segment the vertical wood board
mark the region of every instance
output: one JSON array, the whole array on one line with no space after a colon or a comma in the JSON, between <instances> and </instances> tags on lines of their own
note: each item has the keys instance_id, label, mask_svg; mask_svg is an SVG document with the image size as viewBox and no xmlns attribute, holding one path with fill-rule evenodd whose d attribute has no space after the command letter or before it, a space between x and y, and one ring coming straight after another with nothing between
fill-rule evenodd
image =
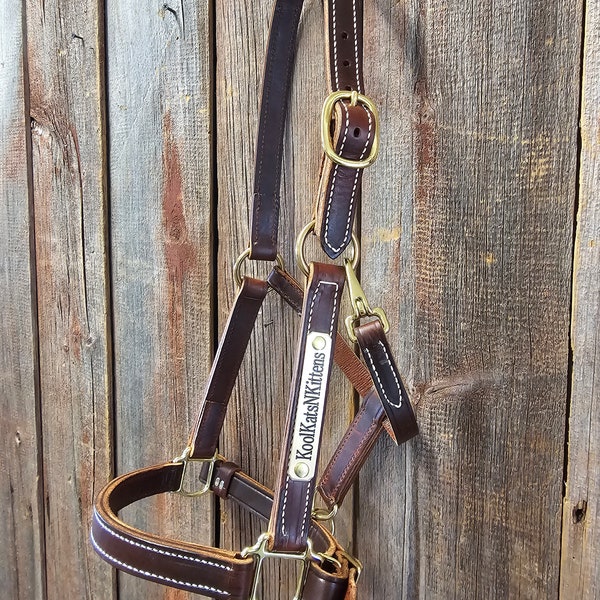
<instances>
[{"instance_id":1,"label":"vertical wood board","mask_svg":"<svg viewBox=\"0 0 600 600\"><path fill-rule=\"evenodd\" d=\"M585 12L581 115L581 140L577 229L575 245L572 314L572 337L573 367L572 371L566 496L564 500L561 575L561 598L595 599L600 597L600 565L598 558L600 546L600 393L597 383L600 379L600 362L598 355L600 331L600 200L598 193L600 180L600 2L593 0L586 3Z\"/></svg>"},{"instance_id":2,"label":"vertical wood board","mask_svg":"<svg viewBox=\"0 0 600 600\"><path fill-rule=\"evenodd\" d=\"M107 10L109 152L114 319L117 470L121 473L169 460L182 453L198 409L211 353L211 287L212 253L209 127L210 123L209 2L200 0L191 2L158 2L108 1ZM213 519L210 500L188 500L166 494L136 505L126 514L129 521L145 530L209 544L213 541ZM187 598L191 595L126 575L120 576L120 596L129 600L148 598Z\"/></svg>"},{"instance_id":3,"label":"vertical wood board","mask_svg":"<svg viewBox=\"0 0 600 600\"><path fill-rule=\"evenodd\" d=\"M104 146L103 83L104 54L102 5L92 1L71 5L53 2L27 2L27 27L33 169L33 195L35 216L41 392L46 523L46 552L48 557L70 557L66 560L48 560L46 574L48 599L64 597L65 590L77 598L113 598L115 577L111 569L96 556L88 540L93 498L112 473L110 325L109 320Z\"/></svg>"},{"instance_id":4,"label":"vertical wood board","mask_svg":"<svg viewBox=\"0 0 600 600\"><path fill-rule=\"evenodd\" d=\"M6 4L12 18L3 20L0 27L0 203L0 340L0 408L2 416L0 431L2 442L0 453L0 504L3 510L0 537L4 541L0 556L0 583L14 600L31 600L44 598L43 515L40 480L38 414L36 381L38 374L35 308L34 265L30 240L30 203L28 175L29 162L27 101L24 71L24 12L22 3L17 0Z\"/></svg>"},{"instance_id":5,"label":"vertical wood board","mask_svg":"<svg viewBox=\"0 0 600 600\"><path fill-rule=\"evenodd\" d=\"M456 4L434 1L370 7L371 29L397 41L396 55L403 73L400 92L376 49L370 53L376 100L401 97L396 120L383 124L385 152L365 183L362 229L364 285L373 304L382 304L401 326L390 334L417 406L421 436L399 453L383 443L362 477L357 525L359 542L376 531L377 546L364 544L366 596L421 598L550 598L558 596L559 540L568 359L569 291L576 162L576 125L581 3L516 2ZM407 168L396 167L398 151L401 165L413 161L413 176L401 177ZM381 282L392 282L388 294L380 298ZM411 123L412 139L407 140L405 122ZM390 474L381 490L381 472ZM399 235L389 234L391 223Z\"/></svg>"}]
</instances>

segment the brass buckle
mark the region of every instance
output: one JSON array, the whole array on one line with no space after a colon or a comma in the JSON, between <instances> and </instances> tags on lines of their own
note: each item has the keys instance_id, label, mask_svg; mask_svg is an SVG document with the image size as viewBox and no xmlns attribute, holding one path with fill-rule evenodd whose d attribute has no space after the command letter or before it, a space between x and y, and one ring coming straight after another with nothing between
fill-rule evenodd
<instances>
[{"instance_id":1,"label":"brass buckle","mask_svg":"<svg viewBox=\"0 0 600 600\"><path fill-rule=\"evenodd\" d=\"M357 573L355 580L355 583L358 583L361 574L363 569L363 565L359 559L351 555L345 550L338 550L338 554L345 558L355 569Z\"/></svg>"},{"instance_id":2,"label":"brass buckle","mask_svg":"<svg viewBox=\"0 0 600 600\"><path fill-rule=\"evenodd\" d=\"M353 314L347 317L345 320L346 327L350 340L355 343L357 338L354 332L354 326L356 322L365 317L375 317L379 319L385 333L389 331L389 322L385 313L382 308L377 308L371 309L354 271L354 265L346 259L345 264L346 275L351 304L353 309Z\"/></svg>"},{"instance_id":3,"label":"brass buckle","mask_svg":"<svg viewBox=\"0 0 600 600\"><path fill-rule=\"evenodd\" d=\"M245 261L249 258L251 250L250 248L245 249L236 260L233 269L234 279L238 288L240 288L242 284L243 280L243 276L241 272L241 268ZM285 270L285 264L283 258L278 252L275 260L277 265L283 270Z\"/></svg>"},{"instance_id":4,"label":"brass buckle","mask_svg":"<svg viewBox=\"0 0 600 600\"><path fill-rule=\"evenodd\" d=\"M242 559L250 556L254 558L256 562L251 591L250 600L259 600L257 593L263 563L266 558L276 558L288 560L298 560L303 562L302 569L297 584L295 594L293 600L301 600L302 592L305 580L311 560L315 560L321 563L324 561L330 561L341 569L341 563L333 557L322 553L315 553L310 538L307 541L306 549L301 553L290 553L269 551L268 547L271 537L269 533L263 533L259 537L256 543L252 546L244 548L241 553Z\"/></svg>"},{"instance_id":5,"label":"brass buckle","mask_svg":"<svg viewBox=\"0 0 600 600\"><path fill-rule=\"evenodd\" d=\"M297 262L300 269L305 276L308 276L309 272L309 267L304 255L304 245L309 233L310 233L315 229L316 220L312 219L301 231L296 241L295 252ZM353 231L352 236L352 249L350 262L353 268L357 267L360 257L360 245L356 236Z\"/></svg>"},{"instance_id":6,"label":"brass buckle","mask_svg":"<svg viewBox=\"0 0 600 600\"><path fill-rule=\"evenodd\" d=\"M379 117L377 109L374 103L366 96L355 91L348 91L343 90L333 92L327 97L323 105L321 116L321 140L324 151L328 158L335 163L343 166L357 169L369 167L375 160L377 156L379 147ZM337 101L349 98L351 106L355 106L359 103L367 107L372 114L375 122L373 143L369 155L364 159L347 159L337 154L333 146L333 142L330 132L330 126L334 107Z\"/></svg>"},{"instance_id":7,"label":"brass buckle","mask_svg":"<svg viewBox=\"0 0 600 600\"><path fill-rule=\"evenodd\" d=\"M192 450L191 446L187 446L183 452L179 457L174 458L172 462L176 464L183 464L183 470L179 487L175 492L187 497L198 497L209 491L214 470L215 462L220 459L223 460L223 457L219 455L217 449L211 458L190 458ZM198 490L185 489L185 480L189 462L209 463L209 468L206 481L203 487Z\"/></svg>"}]
</instances>

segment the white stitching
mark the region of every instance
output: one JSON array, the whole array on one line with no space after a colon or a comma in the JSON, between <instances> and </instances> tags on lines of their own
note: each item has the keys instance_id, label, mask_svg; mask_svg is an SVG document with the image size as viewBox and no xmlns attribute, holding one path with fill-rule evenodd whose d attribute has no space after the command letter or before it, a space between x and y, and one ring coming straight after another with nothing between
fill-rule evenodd
<instances>
[{"instance_id":1,"label":"white stitching","mask_svg":"<svg viewBox=\"0 0 600 600\"><path fill-rule=\"evenodd\" d=\"M286 475L286 484L284 493L284 497L282 507L282 514L281 531L284 536L285 534L285 514L287 502L287 498L289 485L290 480L289 475ZM290 458L291 456L291 448L290 450ZM289 465L289 458L288 463Z\"/></svg>"},{"instance_id":2,"label":"white stitching","mask_svg":"<svg viewBox=\"0 0 600 600\"><path fill-rule=\"evenodd\" d=\"M337 55L337 34L336 11L336 0L332 4L333 30L333 39L334 61L335 89L339 89L338 62Z\"/></svg>"},{"instance_id":3,"label":"white stitching","mask_svg":"<svg viewBox=\"0 0 600 600\"><path fill-rule=\"evenodd\" d=\"M357 88L359 93L363 93L362 92L360 84L359 71L358 43L357 26L357 21L356 0L353 0L353 15L354 37L355 59L355 72Z\"/></svg>"},{"instance_id":4,"label":"white stitching","mask_svg":"<svg viewBox=\"0 0 600 600\"><path fill-rule=\"evenodd\" d=\"M302 524L301 531L300 535L303 536L304 535L305 527L307 522L306 518L307 516L308 508L310 501L310 486L308 486L306 495L305 506L302 519Z\"/></svg>"},{"instance_id":5,"label":"white stitching","mask_svg":"<svg viewBox=\"0 0 600 600\"><path fill-rule=\"evenodd\" d=\"M207 560L181 554L171 552L134 541L117 533L105 525L97 515L95 519L102 529L118 539L133 546L163 555L190 561L222 569L228 571L233 571L232 567Z\"/></svg>"},{"instance_id":6,"label":"white stitching","mask_svg":"<svg viewBox=\"0 0 600 600\"><path fill-rule=\"evenodd\" d=\"M339 284L332 282L319 281L314 291L309 312L307 331L310 331L315 303L317 298L317 293L321 285L330 285L335 286L333 310L332 310L329 334L332 337L334 325L334 320L337 308L339 289ZM287 499L290 480L289 475L287 475L281 512L281 531L284 536L285 534L285 516L287 505ZM310 489L310 485L307 490L305 507L302 519L302 526L300 534L302 536L304 534L306 522L306 517L308 510ZM290 445L290 452L288 458L288 465L290 461L292 449Z\"/></svg>"},{"instance_id":7,"label":"white stitching","mask_svg":"<svg viewBox=\"0 0 600 600\"><path fill-rule=\"evenodd\" d=\"M358 180L361 170L357 168L352 190L345 231L341 245L337 247L333 247L329 240L329 218L331 210L334 191L339 165L336 163L333 174L331 188L328 200L325 223L325 243L333 252L337 252L344 247L348 240L350 234L352 215L352 210L354 203ZM367 138L362 152L358 160L362 160L367 150L370 140L372 132L372 120L370 111L365 108L368 117L369 125ZM346 129L339 153L342 154L349 127L349 112L345 104L341 103L346 113Z\"/></svg>"},{"instance_id":8,"label":"white stitching","mask_svg":"<svg viewBox=\"0 0 600 600\"><path fill-rule=\"evenodd\" d=\"M309 313L309 317L307 327L307 331L311 332L310 331L312 321L314 306L317 297L317 293L321 285L330 285L335 286L336 290L334 293L334 301L330 326L329 335L331 336L333 332L334 322L334 318L336 313L337 303L337 299L339 291L339 287L337 283L320 281L315 289L313 296Z\"/></svg>"},{"instance_id":9,"label":"white stitching","mask_svg":"<svg viewBox=\"0 0 600 600\"><path fill-rule=\"evenodd\" d=\"M227 596L231 595L229 592L210 586L188 582L171 578L152 572L139 569L129 564L119 560L102 549L98 544L92 532L90 534L90 538L95 549L95 550L105 558L122 567L144 576L148 576L156 578L160 580L190 587L200 590L204 590ZM102 523L98 520L96 521L102 525Z\"/></svg>"},{"instance_id":10,"label":"white stitching","mask_svg":"<svg viewBox=\"0 0 600 600\"><path fill-rule=\"evenodd\" d=\"M390 359L386 349L382 341L379 339L379 344L382 348L385 354L388 365L396 383L399 394L399 403L395 404L391 402L386 393L378 372L375 366L371 353L368 348L364 347L364 351L367 355L372 366L372 369L380 385L381 390L382 394L387 402L392 406L399 409L402 405L402 393L399 381L396 375L395 371L392 367Z\"/></svg>"}]
</instances>

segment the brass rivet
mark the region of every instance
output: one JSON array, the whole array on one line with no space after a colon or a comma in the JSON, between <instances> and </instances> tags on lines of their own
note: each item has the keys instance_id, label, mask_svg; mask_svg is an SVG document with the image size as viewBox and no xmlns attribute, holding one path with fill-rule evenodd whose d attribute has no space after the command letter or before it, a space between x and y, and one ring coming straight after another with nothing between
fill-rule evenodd
<instances>
[{"instance_id":1,"label":"brass rivet","mask_svg":"<svg viewBox=\"0 0 600 600\"><path fill-rule=\"evenodd\" d=\"M307 476L309 472L309 467L306 463L302 462L297 462L294 468L294 472L298 477L303 478Z\"/></svg>"},{"instance_id":2,"label":"brass rivet","mask_svg":"<svg viewBox=\"0 0 600 600\"><path fill-rule=\"evenodd\" d=\"M313 348L317 350L321 350L325 348L326 344L326 342L325 338L321 336L318 336L313 339L312 344Z\"/></svg>"}]
</instances>

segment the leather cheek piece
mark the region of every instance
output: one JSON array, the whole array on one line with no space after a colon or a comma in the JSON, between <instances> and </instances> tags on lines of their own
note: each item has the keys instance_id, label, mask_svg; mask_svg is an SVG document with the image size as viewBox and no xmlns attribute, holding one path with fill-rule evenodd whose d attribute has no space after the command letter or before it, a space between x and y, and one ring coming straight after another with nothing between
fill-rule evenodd
<instances>
[{"instance_id":1,"label":"leather cheek piece","mask_svg":"<svg viewBox=\"0 0 600 600\"><path fill-rule=\"evenodd\" d=\"M90 538L97 552L112 565L128 573L159 583L222 600L248 600L254 575L255 564L252 558L244 558L238 553L157 536L127 525L117 515L119 510L143 498L176 490L182 474L182 464L167 463L133 472L115 479L100 492L93 515ZM332 574L316 563L311 563L303 596L307 600L336 600L345 596L355 576L334 540L326 530L313 522L311 526L311 536L316 551L336 556L342 565ZM218 486L217 481L231 477L228 497L265 520L271 510L273 493L227 463L217 461L211 485L213 490ZM326 561L323 566L333 564Z\"/></svg>"},{"instance_id":2,"label":"leather cheek piece","mask_svg":"<svg viewBox=\"0 0 600 600\"><path fill-rule=\"evenodd\" d=\"M341 255L351 241L352 230L357 207L360 203L362 175L363 170L335 164L324 157L317 198L316 219L316 231L318 231L322 249L330 258L334 259ZM347 159L361 160L370 154L375 138L375 118L367 108L361 105L353 106L339 100L335 108L335 128L333 136L334 147L337 154Z\"/></svg>"},{"instance_id":3,"label":"leather cheek piece","mask_svg":"<svg viewBox=\"0 0 600 600\"><path fill-rule=\"evenodd\" d=\"M358 358L343 337L337 333L334 351L334 360L344 373L361 397L366 396L374 386L373 382L369 371ZM302 310L303 296L303 291L298 282L288 273L276 266L270 273L267 279L269 286L275 291L300 315Z\"/></svg>"},{"instance_id":4,"label":"leather cheek piece","mask_svg":"<svg viewBox=\"0 0 600 600\"><path fill-rule=\"evenodd\" d=\"M234 302L230 315L223 332L206 386L198 418L188 444L191 449L191 458L205 458L214 456L226 414L228 404L236 379L233 375L238 373L259 312L269 288L267 282L249 277L244 277Z\"/></svg>"},{"instance_id":5,"label":"leather cheek piece","mask_svg":"<svg viewBox=\"0 0 600 600\"><path fill-rule=\"evenodd\" d=\"M260 118L256 146L253 204L250 230L251 234L250 249L250 258L260 260L275 260L277 252L277 239L280 199L280 189L284 132L292 73L292 65L295 53L297 32L302 8L303 0L276 1L271 21L270 33L264 68Z\"/></svg>"}]
</instances>

